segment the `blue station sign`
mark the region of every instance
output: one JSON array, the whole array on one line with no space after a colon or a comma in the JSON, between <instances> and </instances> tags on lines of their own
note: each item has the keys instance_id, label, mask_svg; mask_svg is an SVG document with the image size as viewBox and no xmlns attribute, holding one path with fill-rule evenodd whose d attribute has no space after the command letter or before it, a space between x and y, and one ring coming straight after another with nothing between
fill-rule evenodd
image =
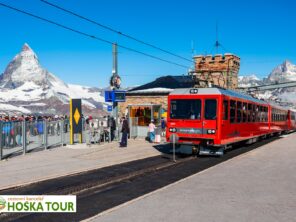
<instances>
[{"instance_id":1,"label":"blue station sign","mask_svg":"<svg viewBox=\"0 0 296 222\"><path fill-rule=\"evenodd\" d=\"M126 98L126 91L120 90L112 90L110 91L105 91L105 102L125 102Z\"/></svg>"},{"instance_id":2,"label":"blue station sign","mask_svg":"<svg viewBox=\"0 0 296 222\"><path fill-rule=\"evenodd\" d=\"M107 106L107 111L110 112L112 112L112 108L114 108L110 105Z\"/></svg>"}]
</instances>

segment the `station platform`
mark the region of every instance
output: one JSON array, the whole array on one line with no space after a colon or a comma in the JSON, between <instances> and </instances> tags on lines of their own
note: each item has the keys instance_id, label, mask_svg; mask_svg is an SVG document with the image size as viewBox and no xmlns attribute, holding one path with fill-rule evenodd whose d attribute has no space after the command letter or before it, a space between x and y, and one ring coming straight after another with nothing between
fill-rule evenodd
<instances>
[{"instance_id":1,"label":"station platform","mask_svg":"<svg viewBox=\"0 0 296 222\"><path fill-rule=\"evenodd\" d=\"M77 144L54 148L47 150L29 153L17 156L0 161L0 169L1 175L0 186L0 190L28 184L49 179L55 178L96 169L113 165L141 159L159 155L161 154L153 145L144 140L136 139L129 139L127 148L120 148L117 142L108 143L100 145L94 145L88 146L84 144Z\"/></svg>"},{"instance_id":2,"label":"station platform","mask_svg":"<svg viewBox=\"0 0 296 222\"><path fill-rule=\"evenodd\" d=\"M295 221L296 215L296 190L295 186L296 182L296 173L295 175L296 163L295 159L296 153L296 133L292 134L284 135L282 139L277 140L229 160L189 177L131 201L104 212L94 217L88 219L85 221L98 222L104 222L119 221L123 222L136 221L148 222L153 221L169 221L173 222L182 221L189 221L250 222L264 222Z\"/></svg>"}]
</instances>

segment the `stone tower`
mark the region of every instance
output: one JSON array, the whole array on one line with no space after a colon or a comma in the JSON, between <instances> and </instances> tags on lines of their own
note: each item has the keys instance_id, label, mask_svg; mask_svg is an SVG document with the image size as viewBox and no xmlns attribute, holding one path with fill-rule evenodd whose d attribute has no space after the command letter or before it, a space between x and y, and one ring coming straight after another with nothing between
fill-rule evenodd
<instances>
[{"instance_id":1,"label":"stone tower","mask_svg":"<svg viewBox=\"0 0 296 222\"><path fill-rule=\"evenodd\" d=\"M191 74L196 83L196 87L206 87L210 85L218 86L223 88L232 89L236 89L238 85L238 74L240 66L240 58L234 54L225 53L224 55L218 54L213 56L209 55L204 56L202 55L194 56L195 66L195 70Z\"/></svg>"}]
</instances>

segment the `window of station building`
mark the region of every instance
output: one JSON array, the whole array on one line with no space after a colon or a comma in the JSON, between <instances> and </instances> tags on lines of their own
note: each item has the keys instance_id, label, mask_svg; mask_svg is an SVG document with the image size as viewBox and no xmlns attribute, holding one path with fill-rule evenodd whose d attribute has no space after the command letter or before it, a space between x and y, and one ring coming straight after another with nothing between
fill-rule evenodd
<instances>
[{"instance_id":1,"label":"window of station building","mask_svg":"<svg viewBox=\"0 0 296 222\"><path fill-rule=\"evenodd\" d=\"M252 104L249 103L248 105L247 116L247 121L250 122L252 121Z\"/></svg>"},{"instance_id":2,"label":"window of station building","mask_svg":"<svg viewBox=\"0 0 296 222\"><path fill-rule=\"evenodd\" d=\"M228 100L224 100L223 103L223 120L228 120Z\"/></svg>"},{"instance_id":3,"label":"window of station building","mask_svg":"<svg viewBox=\"0 0 296 222\"><path fill-rule=\"evenodd\" d=\"M235 123L235 119L236 107L236 101L232 100L230 100L230 123Z\"/></svg>"},{"instance_id":4,"label":"window of station building","mask_svg":"<svg viewBox=\"0 0 296 222\"><path fill-rule=\"evenodd\" d=\"M237 104L237 123L240 123L242 120L242 102L238 101Z\"/></svg>"},{"instance_id":5,"label":"window of station building","mask_svg":"<svg viewBox=\"0 0 296 222\"><path fill-rule=\"evenodd\" d=\"M247 103L243 103L242 111L243 115L243 122L247 122Z\"/></svg>"},{"instance_id":6,"label":"window of station building","mask_svg":"<svg viewBox=\"0 0 296 222\"><path fill-rule=\"evenodd\" d=\"M213 99L209 99L205 100L205 119L208 120L215 120L217 117L217 100Z\"/></svg>"}]
</instances>

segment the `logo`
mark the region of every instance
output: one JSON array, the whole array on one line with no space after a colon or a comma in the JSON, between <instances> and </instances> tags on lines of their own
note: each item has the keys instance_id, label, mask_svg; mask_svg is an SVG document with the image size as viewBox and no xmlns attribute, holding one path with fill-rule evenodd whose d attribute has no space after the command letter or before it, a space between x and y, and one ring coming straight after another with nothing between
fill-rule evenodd
<instances>
[{"instance_id":1,"label":"logo","mask_svg":"<svg viewBox=\"0 0 296 222\"><path fill-rule=\"evenodd\" d=\"M6 204L6 200L4 198L0 197L0 210L3 210L5 208Z\"/></svg>"},{"instance_id":2,"label":"logo","mask_svg":"<svg viewBox=\"0 0 296 222\"><path fill-rule=\"evenodd\" d=\"M44 213L72 213L76 212L76 196L72 195L2 195L0 198L0 213L6 212L13 213L29 212Z\"/></svg>"}]
</instances>

